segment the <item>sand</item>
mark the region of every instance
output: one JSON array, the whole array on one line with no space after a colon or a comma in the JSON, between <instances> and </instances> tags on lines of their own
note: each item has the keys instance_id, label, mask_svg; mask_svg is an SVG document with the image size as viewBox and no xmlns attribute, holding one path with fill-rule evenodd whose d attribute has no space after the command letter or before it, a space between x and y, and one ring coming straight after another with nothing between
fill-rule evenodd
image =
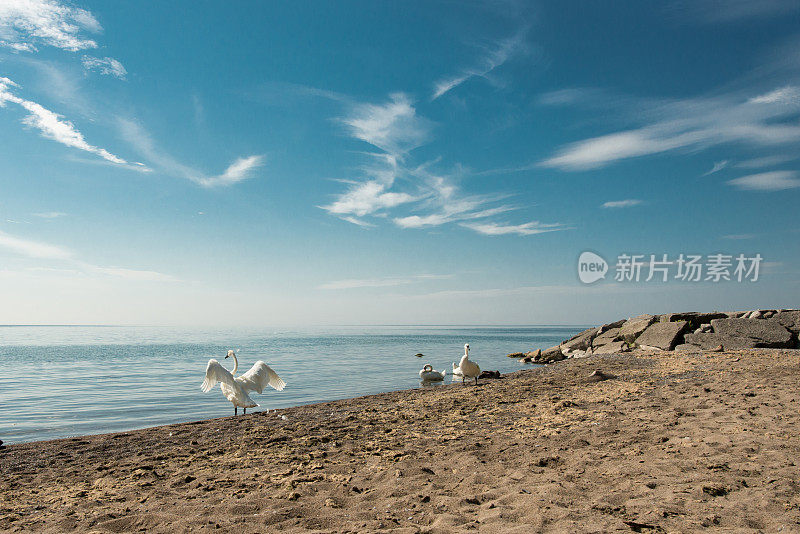
<instances>
[{"instance_id":1,"label":"sand","mask_svg":"<svg viewBox=\"0 0 800 534\"><path fill-rule=\"evenodd\" d=\"M755 350L704 354L628 354L567 361L467 387L460 385L402 391L288 409L122 433L8 446L0 455L0 530L14 532L187 532L191 531L282 532L463 532L690 532L704 527L735 532L800 532L800 350ZM599 381L587 378L596 368L616 377Z\"/></svg>"}]
</instances>

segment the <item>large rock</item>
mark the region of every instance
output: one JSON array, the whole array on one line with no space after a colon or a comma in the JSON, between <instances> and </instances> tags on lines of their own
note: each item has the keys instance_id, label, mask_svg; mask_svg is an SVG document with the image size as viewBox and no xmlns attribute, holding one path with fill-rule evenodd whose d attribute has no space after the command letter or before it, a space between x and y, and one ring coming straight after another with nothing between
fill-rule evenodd
<instances>
[{"instance_id":1,"label":"large rock","mask_svg":"<svg viewBox=\"0 0 800 534\"><path fill-rule=\"evenodd\" d=\"M595 337L592 342L592 347L597 347L602 346L615 341L618 339L621 329L618 327L614 328L611 328L600 334Z\"/></svg>"},{"instance_id":2,"label":"large rock","mask_svg":"<svg viewBox=\"0 0 800 534\"><path fill-rule=\"evenodd\" d=\"M605 324L600 327L600 332L602 333L607 331L611 329L617 329L621 327L626 321L626 319L622 319L611 323Z\"/></svg>"},{"instance_id":3,"label":"large rock","mask_svg":"<svg viewBox=\"0 0 800 534\"><path fill-rule=\"evenodd\" d=\"M663 315L658 318L662 321L671 322L686 321L690 324L692 328L696 328L703 324L710 323L712 319L727 318L727 313L717 312L704 313L698 312L684 312L682 313L672 313Z\"/></svg>"},{"instance_id":4,"label":"large rock","mask_svg":"<svg viewBox=\"0 0 800 534\"><path fill-rule=\"evenodd\" d=\"M628 352L630 350L626 342L622 341L614 341L596 348L592 351L594 355L607 354L616 354L624 352Z\"/></svg>"},{"instance_id":5,"label":"large rock","mask_svg":"<svg viewBox=\"0 0 800 534\"><path fill-rule=\"evenodd\" d=\"M591 347L592 341L598 332L598 328L596 327L584 331L566 341L561 344L561 350L566 353L577 350L584 351Z\"/></svg>"},{"instance_id":6,"label":"large rock","mask_svg":"<svg viewBox=\"0 0 800 534\"><path fill-rule=\"evenodd\" d=\"M549 363L563 360L567 358L562 352L560 346L557 345L545 350L527 353L533 357L533 361L537 363Z\"/></svg>"},{"instance_id":7,"label":"large rock","mask_svg":"<svg viewBox=\"0 0 800 534\"><path fill-rule=\"evenodd\" d=\"M783 326L796 334L800 334L800 310L789 310L778 312L769 319L772 321L777 321Z\"/></svg>"},{"instance_id":8,"label":"large rock","mask_svg":"<svg viewBox=\"0 0 800 534\"><path fill-rule=\"evenodd\" d=\"M672 350L678 342L687 328L688 322L684 321L668 322L656 322L651 325L636 338L636 345L643 346L654 347L665 351Z\"/></svg>"},{"instance_id":9,"label":"large rock","mask_svg":"<svg viewBox=\"0 0 800 534\"><path fill-rule=\"evenodd\" d=\"M636 338L657 319L654 315L644 314L639 316L629 319L622 325L619 336L629 343L633 343Z\"/></svg>"},{"instance_id":10,"label":"large rock","mask_svg":"<svg viewBox=\"0 0 800 534\"><path fill-rule=\"evenodd\" d=\"M730 350L756 348L756 341L750 338L733 336L711 332L707 333L695 333L685 334L684 338L685 344L694 345L705 350L711 350L721 345L726 350Z\"/></svg>"},{"instance_id":11,"label":"large rock","mask_svg":"<svg viewBox=\"0 0 800 534\"><path fill-rule=\"evenodd\" d=\"M711 322L714 333L728 336L746 338L754 340L756 347L783 348L791 348L794 344L791 332L777 321L762 319L729 318L725 319L716 319ZM722 343L725 348L731 348Z\"/></svg>"}]
</instances>

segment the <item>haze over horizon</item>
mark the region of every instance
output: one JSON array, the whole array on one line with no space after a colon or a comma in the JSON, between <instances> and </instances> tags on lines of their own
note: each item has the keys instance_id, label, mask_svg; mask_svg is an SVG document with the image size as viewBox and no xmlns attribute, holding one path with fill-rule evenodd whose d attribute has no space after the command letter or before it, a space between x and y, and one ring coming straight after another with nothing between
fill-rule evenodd
<instances>
[{"instance_id":1,"label":"haze over horizon","mask_svg":"<svg viewBox=\"0 0 800 534\"><path fill-rule=\"evenodd\" d=\"M800 198L800 4L786 0L626 3L613 10L594 2L389 3L347 2L309 4L184 2L157 3L42 0L0 0L0 323L219 326L597 324L641 313L798 307L800 291L798 202ZM615 263L622 254L677 260L680 255L731 256L731 276L739 255L763 258L757 280L681 281L671 263L668 280L615 281ZM589 250L609 263L606 278L586 285L578 279L578 257Z\"/></svg>"}]
</instances>

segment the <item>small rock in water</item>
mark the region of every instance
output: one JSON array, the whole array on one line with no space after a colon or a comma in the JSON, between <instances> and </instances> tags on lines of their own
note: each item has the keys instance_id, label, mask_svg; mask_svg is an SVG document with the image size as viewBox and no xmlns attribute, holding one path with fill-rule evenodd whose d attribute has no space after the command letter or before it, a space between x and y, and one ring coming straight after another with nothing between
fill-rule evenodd
<instances>
[{"instance_id":1,"label":"small rock in water","mask_svg":"<svg viewBox=\"0 0 800 534\"><path fill-rule=\"evenodd\" d=\"M415 354L415 356L419 358L425 357L424 356L424 354L420 353Z\"/></svg>"}]
</instances>

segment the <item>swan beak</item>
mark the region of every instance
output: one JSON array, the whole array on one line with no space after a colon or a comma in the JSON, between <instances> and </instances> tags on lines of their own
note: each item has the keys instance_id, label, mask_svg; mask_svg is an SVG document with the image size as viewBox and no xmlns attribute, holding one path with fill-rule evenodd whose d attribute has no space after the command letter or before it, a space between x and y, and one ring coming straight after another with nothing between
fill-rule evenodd
<instances>
[{"instance_id":1,"label":"swan beak","mask_svg":"<svg viewBox=\"0 0 800 534\"><path fill-rule=\"evenodd\" d=\"M229 355L227 355L226 354L225 359L229 358Z\"/></svg>"}]
</instances>

